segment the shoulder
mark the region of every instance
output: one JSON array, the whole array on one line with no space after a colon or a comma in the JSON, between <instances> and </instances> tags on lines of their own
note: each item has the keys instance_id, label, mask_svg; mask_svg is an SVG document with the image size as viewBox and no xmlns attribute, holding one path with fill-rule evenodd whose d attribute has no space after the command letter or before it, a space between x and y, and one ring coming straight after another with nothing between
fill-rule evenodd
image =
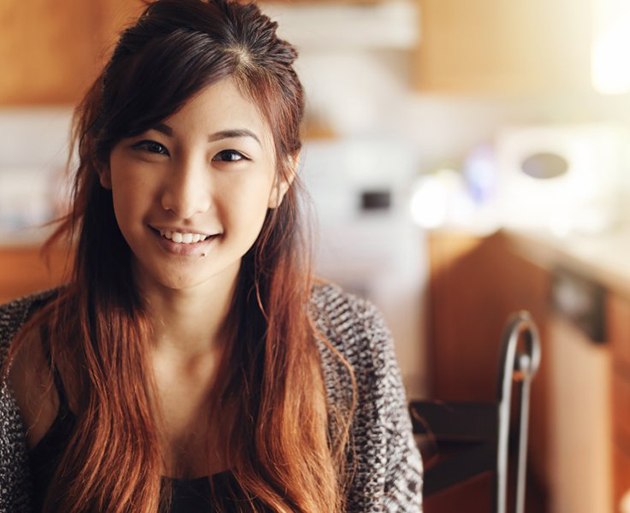
<instances>
[{"instance_id":1,"label":"shoulder","mask_svg":"<svg viewBox=\"0 0 630 513\"><path fill-rule=\"evenodd\" d=\"M339 286L332 284L320 284L313 288L311 310L312 318L316 328L327 342L320 344L323 372L330 399L337 404L348 401L351 389L355 390L355 402L359 407L355 414L360 416L363 408L368 404L373 408L379 409L386 406L387 397L400 393L400 376L391 335L381 313L371 302L344 291Z\"/></svg>"},{"instance_id":2,"label":"shoulder","mask_svg":"<svg viewBox=\"0 0 630 513\"><path fill-rule=\"evenodd\" d=\"M21 328L35 309L46 302L58 293L58 289L52 289L16 299L10 302L0 305L0 355L3 363L12 340Z\"/></svg>"},{"instance_id":3,"label":"shoulder","mask_svg":"<svg viewBox=\"0 0 630 513\"><path fill-rule=\"evenodd\" d=\"M312 295L311 314L316 327L330 344L321 348L323 372L331 402L337 405L349 398L353 385L356 393L354 400L355 405L351 428L354 480L348 492L350 511L403 513L420 512L421 461L412 436L404 389L395 355L393 341L382 315L372 303L345 292L339 286L328 284L315 286ZM344 359L352 370L354 381L348 377L348 372L334 355L335 351Z\"/></svg>"},{"instance_id":4,"label":"shoulder","mask_svg":"<svg viewBox=\"0 0 630 513\"><path fill-rule=\"evenodd\" d=\"M390 333L379 310L369 301L346 292L337 285L329 283L323 283L315 285L311 297L311 314L317 328L323 332L340 349L348 349L354 344L370 344L377 340L390 338Z\"/></svg>"},{"instance_id":5,"label":"shoulder","mask_svg":"<svg viewBox=\"0 0 630 513\"><path fill-rule=\"evenodd\" d=\"M379 374L386 371L395 361L392 337L380 311L369 301L346 292L337 285L327 283L315 285L311 298L311 315L316 327L330 343L332 347L342 355L354 370L359 381L362 371Z\"/></svg>"},{"instance_id":6,"label":"shoulder","mask_svg":"<svg viewBox=\"0 0 630 513\"><path fill-rule=\"evenodd\" d=\"M367 300L359 297L344 290L339 286L330 282L317 282L313 287L311 294L311 313L317 322L338 325L342 321L355 320L363 317L367 314L370 317L380 317L378 310Z\"/></svg>"},{"instance_id":7,"label":"shoulder","mask_svg":"<svg viewBox=\"0 0 630 513\"><path fill-rule=\"evenodd\" d=\"M26 450L26 442L25 429L19 409L12 389L8 383L4 376L0 384L0 455L0 511L29 511L29 495L28 458ZM0 306L0 349L1 361L4 363L12 341L36 307L46 301L54 295L54 291L48 291L17 299Z\"/></svg>"}]
</instances>

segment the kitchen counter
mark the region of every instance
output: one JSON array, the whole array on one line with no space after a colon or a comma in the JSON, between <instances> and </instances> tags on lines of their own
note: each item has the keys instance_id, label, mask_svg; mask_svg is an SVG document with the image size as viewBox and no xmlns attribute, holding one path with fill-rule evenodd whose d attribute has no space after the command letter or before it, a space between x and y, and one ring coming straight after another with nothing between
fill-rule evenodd
<instances>
[{"instance_id":1,"label":"kitchen counter","mask_svg":"<svg viewBox=\"0 0 630 513\"><path fill-rule=\"evenodd\" d=\"M564 236L559 236L544 230L530 230L504 229L499 232L504 235L515 251L535 264L549 270L559 266L565 266L592 279L610 290L613 290L630 299L630 225L596 235L583 235L575 234Z\"/></svg>"},{"instance_id":2,"label":"kitchen counter","mask_svg":"<svg viewBox=\"0 0 630 513\"><path fill-rule=\"evenodd\" d=\"M558 433L548 441L549 461L557 463L564 461L564 470L549 465L549 475L563 478L549 478L551 503L556 505L558 511L618 511L623 499L630 489L630 223L613 231L594 236L578 235L559 237L549 233L506 230L502 232L514 252L546 270L551 270L557 266L565 266L586 276L607 288L605 304L605 345L599 346L585 343L576 331L568 331L568 324L555 316L550 317L547 331L548 341L545 348L549 367L549 386L545 393L548 397L548 424ZM600 361L599 398L587 408L593 418L600 418L600 433L584 431L589 420L579 416L584 410L584 398L593 397L597 373L591 367L598 357ZM589 468L593 469L595 460L599 460L601 468L590 476L578 475L581 471L572 462L577 460L589 461ZM574 443L578 438L600 446L591 448L591 457L585 458L576 454L576 447L584 451L584 443ZM588 483L591 495L582 497L587 487L582 487L579 498L575 491L581 483ZM591 504L587 509L579 509L578 504L586 504L590 496ZM586 380L589 386L580 391L578 386ZM559 422L559 412L563 410L566 418ZM590 354L589 359L579 357L579 353ZM594 412L598 408L608 408L607 412ZM574 434L572 430L580 428L582 435ZM593 497L598 497L595 507ZM599 481L599 487L592 486Z\"/></svg>"}]
</instances>

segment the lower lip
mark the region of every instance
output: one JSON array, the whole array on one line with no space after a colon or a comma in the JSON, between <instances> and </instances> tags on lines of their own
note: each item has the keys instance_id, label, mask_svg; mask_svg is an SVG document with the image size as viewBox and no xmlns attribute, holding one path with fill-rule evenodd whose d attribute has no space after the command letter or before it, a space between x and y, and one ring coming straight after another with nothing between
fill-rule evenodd
<instances>
[{"instance_id":1,"label":"lower lip","mask_svg":"<svg viewBox=\"0 0 630 513\"><path fill-rule=\"evenodd\" d=\"M202 257L208 254L214 241L220 236L218 235L213 235L202 241L194 243L177 243L160 235L160 233L152 230L158 239L162 248L169 253L182 256L198 256Z\"/></svg>"}]
</instances>

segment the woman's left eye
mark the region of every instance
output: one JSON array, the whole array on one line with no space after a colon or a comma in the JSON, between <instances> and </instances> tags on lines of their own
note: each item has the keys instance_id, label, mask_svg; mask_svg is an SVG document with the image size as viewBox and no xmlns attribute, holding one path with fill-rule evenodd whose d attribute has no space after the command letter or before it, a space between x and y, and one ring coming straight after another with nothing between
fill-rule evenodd
<instances>
[{"instance_id":1,"label":"woman's left eye","mask_svg":"<svg viewBox=\"0 0 630 513\"><path fill-rule=\"evenodd\" d=\"M236 150L223 150L216 155L212 160L218 161L235 162L243 160L249 160L243 154Z\"/></svg>"}]
</instances>

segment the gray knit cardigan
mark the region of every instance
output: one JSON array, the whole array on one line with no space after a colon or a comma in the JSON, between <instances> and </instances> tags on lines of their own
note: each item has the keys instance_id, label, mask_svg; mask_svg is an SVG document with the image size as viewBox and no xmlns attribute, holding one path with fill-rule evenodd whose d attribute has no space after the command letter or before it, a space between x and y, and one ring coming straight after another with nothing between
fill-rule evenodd
<instances>
[{"instance_id":1,"label":"gray knit cardigan","mask_svg":"<svg viewBox=\"0 0 630 513\"><path fill-rule=\"evenodd\" d=\"M347 512L352 513L419 513L421 508L422 467L420 457L413 439L400 375L394 354L392 339L380 315L371 304L341 291L337 286L326 285L316 287L313 294L311 313L317 326L354 369L358 393L358 404L352 427L352 436L354 449L351 453L356 468L352 484L348 491ZM0 386L0 513L30 513L30 480L24 428L12 391L5 381ZM47 300L53 293L49 291L0 306L0 356L3 362L11 340L38 303ZM323 344L320 349L329 404L343 408L347 406L351 396L351 381L346 369Z\"/></svg>"}]
</instances>

